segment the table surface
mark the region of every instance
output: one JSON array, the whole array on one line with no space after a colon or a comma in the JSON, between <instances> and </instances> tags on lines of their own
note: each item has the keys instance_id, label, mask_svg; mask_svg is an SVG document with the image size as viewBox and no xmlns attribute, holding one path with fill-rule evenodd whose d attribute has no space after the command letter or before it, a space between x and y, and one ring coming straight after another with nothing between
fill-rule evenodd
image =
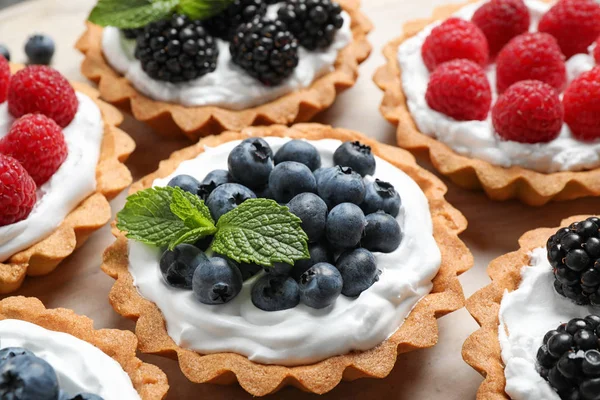
<instances>
[{"instance_id":1,"label":"table surface","mask_svg":"<svg viewBox=\"0 0 600 400\"><path fill-rule=\"evenodd\" d=\"M461 348L465 338L476 329L477 325L464 308L439 320L440 342L433 348L400 355L395 368L387 378L381 380L365 379L353 382L344 382L323 397L329 399L343 398L434 399L461 400L474 398L482 378L461 359ZM481 193L464 191L448 182L448 200L465 214L469 222L469 229L461 236L474 254L475 266L460 278L467 297L490 282L485 269L493 258L517 249L517 238L525 232L541 226L557 226L562 218L572 215L598 213L598 200L590 199L551 204L543 208L531 208L515 202L496 203L490 201ZM387 41L401 33L402 24L411 19L428 17L435 6L448 2L441 0L363 0L363 8L376 27L369 37L373 47L373 55L360 67L360 77L355 87L340 95L333 107L319 116L316 121L360 131L383 142L394 143L394 128L383 119L378 110L382 94L372 81L374 70L383 64L382 47ZM106 298L114 281L99 270L102 251L114 241L106 226L94 234L86 244L49 276L41 278L29 278L16 294L39 297L48 307L66 307L94 318L96 328L134 329L134 324L113 311ZM54 66L70 79L84 81L79 71L82 56L72 47L84 28L84 21L95 0L32 0L0 11L0 40L10 48L13 62L24 62L23 46L28 35L39 32L50 34L58 43ZM174 150L190 144L183 140L165 140L156 135L146 126L127 116L123 128L137 141L137 149L128 162L135 180L155 170L160 160L166 158ZM238 386L194 385L182 375L175 361L155 356L141 355L142 360L156 364L168 374L171 388L167 399L207 398L212 399L245 399L251 397ZM292 388L287 388L269 397L292 399L315 397ZM125 201L123 194L112 202L113 210L119 210ZM430 168L428 160L420 159L422 166Z\"/></svg>"}]
</instances>

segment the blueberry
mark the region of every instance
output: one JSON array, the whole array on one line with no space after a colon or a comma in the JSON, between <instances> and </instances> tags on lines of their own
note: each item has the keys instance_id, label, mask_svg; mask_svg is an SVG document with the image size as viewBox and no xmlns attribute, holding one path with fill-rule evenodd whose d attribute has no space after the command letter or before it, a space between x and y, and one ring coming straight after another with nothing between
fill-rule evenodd
<instances>
[{"instance_id":1,"label":"blueberry","mask_svg":"<svg viewBox=\"0 0 600 400\"><path fill-rule=\"evenodd\" d=\"M198 194L205 201L213 191L218 187L224 184L229 183L233 183L233 179L227 170L218 169L212 171L199 183Z\"/></svg>"},{"instance_id":2,"label":"blueberry","mask_svg":"<svg viewBox=\"0 0 600 400\"><path fill-rule=\"evenodd\" d=\"M26 354L8 359L0 365L0 399L16 399L57 400L59 393L59 387L56 373L52 367L44 360L30 354Z\"/></svg>"},{"instance_id":3,"label":"blueberry","mask_svg":"<svg viewBox=\"0 0 600 400\"><path fill-rule=\"evenodd\" d=\"M33 356L34 354L30 351L24 348L18 347L8 347L0 350L0 363L1 363L11 358L22 355L29 355Z\"/></svg>"},{"instance_id":4,"label":"blueberry","mask_svg":"<svg viewBox=\"0 0 600 400\"><path fill-rule=\"evenodd\" d=\"M264 311L279 311L294 308L300 303L300 293L298 284L292 277L280 277L266 274L256 281L252 288L251 297L253 304L258 308Z\"/></svg>"},{"instance_id":5,"label":"blueberry","mask_svg":"<svg viewBox=\"0 0 600 400\"><path fill-rule=\"evenodd\" d=\"M243 141L231 151L228 157L228 165L229 171L235 181L251 189L256 189L266 186L274 166L273 159L273 153L267 142L261 138L248 138Z\"/></svg>"},{"instance_id":6,"label":"blueberry","mask_svg":"<svg viewBox=\"0 0 600 400\"><path fill-rule=\"evenodd\" d=\"M399 213L401 202L400 196L395 189L390 183L375 179L375 181L367 182L365 197L361 207L366 214L370 214L381 210L395 217L397 217Z\"/></svg>"},{"instance_id":7,"label":"blueberry","mask_svg":"<svg viewBox=\"0 0 600 400\"><path fill-rule=\"evenodd\" d=\"M256 195L248 188L239 184L229 183L220 186L213 191L207 199L206 204L209 209L214 220L217 221L220 217L238 206L248 199L252 198L256 198Z\"/></svg>"},{"instance_id":8,"label":"blueberry","mask_svg":"<svg viewBox=\"0 0 600 400\"><path fill-rule=\"evenodd\" d=\"M554 357L560 357L564 353L570 349L573 343L573 339L571 335L567 333L561 333L551 337L548 341L548 345L547 343L549 353Z\"/></svg>"},{"instance_id":9,"label":"blueberry","mask_svg":"<svg viewBox=\"0 0 600 400\"><path fill-rule=\"evenodd\" d=\"M341 293L343 285L342 277L338 269L334 266L328 263L318 263L303 273L299 280L300 296L302 302L310 307L318 309L324 308L334 303Z\"/></svg>"},{"instance_id":10,"label":"blueberry","mask_svg":"<svg viewBox=\"0 0 600 400\"><path fill-rule=\"evenodd\" d=\"M319 185L321 180L329 176L329 174L333 174L336 170L335 167L325 168L324 166L313 171L313 176L314 174L317 184L318 187Z\"/></svg>"},{"instance_id":11,"label":"blueberry","mask_svg":"<svg viewBox=\"0 0 600 400\"><path fill-rule=\"evenodd\" d=\"M291 213L295 215L302 220L301 227L308 236L310 242L317 242L322 238L325 232L325 227L327 218L328 210L327 206L323 200L318 196L312 193L303 193L294 197L287 205Z\"/></svg>"},{"instance_id":12,"label":"blueberry","mask_svg":"<svg viewBox=\"0 0 600 400\"><path fill-rule=\"evenodd\" d=\"M289 201L299 194L309 192L314 194L317 190L316 179L308 167L300 163L292 161L286 161L275 166L269 178L269 187L273 195L275 200L281 203L285 203Z\"/></svg>"},{"instance_id":13,"label":"blueberry","mask_svg":"<svg viewBox=\"0 0 600 400\"><path fill-rule=\"evenodd\" d=\"M342 294L349 297L354 297L359 295L365 290L371 287L374 283L378 281L380 272L377 268L376 264L376 260L373 254L364 248L360 248L342 254L335 264L340 271L343 281L343 285Z\"/></svg>"},{"instance_id":14,"label":"blueberry","mask_svg":"<svg viewBox=\"0 0 600 400\"><path fill-rule=\"evenodd\" d=\"M339 204L347 202L357 204L361 204L365 197L366 188L361 176L355 172L349 167L341 167L337 166L332 168L328 171L319 172L319 182L317 188L319 196L326 202L329 208L332 208Z\"/></svg>"},{"instance_id":15,"label":"blueberry","mask_svg":"<svg viewBox=\"0 0 600 400\"><path fill-rule=\"evenodd\" d=\"M260 266L255 264L243 263L239 263L238 267L242 275L243 282L251 278L257 274L259 272L263 270L264 269Z\"/></svg>"},{"instance_id":16,"label":"blueberry","mask_svg":"<svg viewBox=\"0 0 600 400\"><path fill-rule=\"evenodd\" d=\"M193 289L195 297L202 303L211 305L227 303L237 296L242 289L243 281L242 274L236 265L223 257L211 257L198 266L193 276Z\"/></svg>"},{"instance_id":17,"label":"blueberry","mask_svg":"<svg viewBox=\"0 0 600 400\"><path fill-rule=\"evenodd\" d=\"M183 175L178 175L171 179L168 183L168 187L178 187L187 192L197 195L199 194L200 182L193 177L189 175L181 174Z\"/></svg>"},{"instance_id":18,"label":"blueberry","mask_svg":"<svg viewBox=\"0 0 600 400\"><path fill-rule=\"evenodd\" d=\"M365 228L364 235L361 241L361 246L371 251L375 252L390 253L396 250L399 246L403 237L400 227L396 219L390 215L380 211L366 216L366 220L367 224Z\"/></svg>"},{"instance_id":19,"label":"blueberry","mask_svg":"<svg viewBox=\"0 0 600 400\"><path fill-rule=\"evenodd\" d=\"M286 161L293 161L301 163L307 166L312 172L321 167L321 158L317 149L311 144L303 140L291 140L282 146L276 153L274 159L275 165L279 164Z\"/></svg>"},{"instance_id":20,"label":"blueberry","mask_svg":"<svg viewBox=\"0 0 600 400\"><path fill-rule=\"evenodd\" d=\"M209 260L206 256L198 247L187 244L181 244L176 246L173 250L166 250L163 254L160 260L160 270L165 281L171 286L179 288L191 290L194 273L197 267L203 262Z\"/></svg>"},{"instance_id":21,"label":"blueberry","mask_svg":"<svg viewBox=\"0 0 600 400\"><path fill-rule=\"evenodd\" d=\"M585 352L584 359L582 365L582 369L583 373L587 376L600 377L600 352L594 348L593 350L589 350Z\"/></svg>"},{"instance_id":22,"label":"blueberry","mask_svg":"<svg viewBox=\"0 0 600 400\"><path fill-rule=\"evenodd\" d=\"M8 61L10 61L10 52L6 46L1 44L0 45L0 55L1 55Z\"/></svg>"},{"instance_id":23,"label":"blueberry","mask_svg":"<svg viewBox=\"0 0 600 400\"><path fill-rule=\"evenodd\" d=\"M71 398L68 399L70 400L103 400L103 398L97 395L89 393L80 393Z\"/></svg>"},{"instance_id":24,"label":"blueberry","mask_svg":"<svg viewBox=\"0 0 600 400\"><path fill-rule=\"evenodd\" d=\"M272 267L265 267L264 270L269 274L273 276L287 277L290 276L293 269L293 265L281 262L275 262Z\"/></svg>"},{"instance_id":25,"label":"blueberry","mask_svg":"<svg viewBox=\"0 0 600 400\"><path fill-rule=\"evenodd\" d=\"M295 263L291 273L292 277L298 281L303 273L310 269L314 265L321 262L328 263L333 263L334 258L333 253L327 244L322 242L315 243L309 243L308 247L310 255L310 259L299 260Z\"/></svg>"},{"instance_id":26,"label":"blueberry","mask_svg":"<svg viewBox=\"0 0 600 400\"><path fill-rule=\"evenodd\" d=\"M48 65L50 63L55 51L55 45L53 39L46 35L42 34L37 34L30 37L27 41L25 47L25 52L28 58L30 64L37 64Z\"/></svg>"},{"instance_id":27,"label":"blueberry","mask_svg":"<svg viewBox=\"0 0 600 400\"><path fill-rule=\"evenodd\" d=\"M353 203L342 203L332 209L328 216L326 226L326 237L330 244L336 248L341 249L347 249L357 246L362 237L364 231L367 224L367 221L361 209Z\"/></svg>"},{"instance_id":28,"label":"blueberry","mask_svg":"<svg viewBox=\"0 0 600 400\"><path fill-rule=\"evenodd\" d=\"M593 379L589 379L582 382L579 388L580 395L581 395L580 399L591 400L596 400L600 399L600 378L595 378Z\"/></svg>"},{"instance_id":29,"label":"blueberry","mask_svg":"<svg viewBox=\"0 0 600 400\"><path fill-rule=\"evenodd\" d=\"M542 345L538 350L536 357L537 361L538 361L539 365L545 368L551 368L556 362L556 358L549 354L548 350L546 345Z\"/></svg>"},{"instance_id":30,"label":"blueberry","mask_svg":"<svg viewBox=\"0 0 600 400\"><path fill-rule=\"evenodd\" d=\"M258 189L254 191L258 199L259 198L270 199L275 200L275 199L270 187L268 185L262 188Z\"/></svg>"},{"instance_id":31,"label":"blueberry","mask_svg":"<svg viewBox=\"0 0 600 400\"><path fill-rule=\"evenodd\" d=\"M333 158L335 165L350 167L362 176L371 175L375 174L376 162L369 146L362 144L358 141L346 142L336 149Z\"/></svg>"}]
</instances>

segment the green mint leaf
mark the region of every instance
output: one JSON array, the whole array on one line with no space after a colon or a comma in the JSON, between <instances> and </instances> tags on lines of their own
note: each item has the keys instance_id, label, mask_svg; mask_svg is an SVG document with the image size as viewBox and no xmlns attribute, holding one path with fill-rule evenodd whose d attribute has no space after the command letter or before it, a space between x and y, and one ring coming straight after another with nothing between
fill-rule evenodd
<instances>
[{"instance_id":1,"label":"green mint leaf","mask_svg":"<svg viewBox=\"0 0 600 400\"><path fill-rule=\"evenodd\" d=\"M278 205L275 201L266 199L249 199L220 218L217 224L217 232L210 248L217 253L222 254L238 262L253 263L264 266L271 266L276 262L282 262L294 265L297 260L309 258L306 233L301 228L301 219L290 213L287 207Z\"/></svg>"},{"instance_id":2,"label":"green mint leaf","mask_svg":"<svg viewBox=\"0 0 600 400\"><path fill-rule=\"evenodd\" d=\"M180 0L177 10L179 12L186 15L192 19L205 19L213 16L219 13L233 3L233 0Z\"/></svg>"},{"instance_id":3,"label":"green mint leaf","mask_svg":"<svg viewBox=\"0 0 600 400\"><path fill-rule=\"evenodd\" d=\"M174 11L180 0L99 0L87 19L91 22L101 26L114 26L120 28L138 28L167 17Z\"/></svg>"},{"instance_id":4,"label":"green mint leaf","mask_svg":"<svg viewBox=\"0 0 600 400\"><path fill-rule=\"evenodd\" d=\"M211 235L215 233L217 229L213 226L214 227L207 227L197 228L189 231L173 242L169 244L169 249L172 250L176 246L182 243L192 244L204 237Z\"/></svg>"},{"instance_id":5,"label":"green mint leaf","mask_svg":"<svg viewBox=\"0 0 600 400\"><path fill-rule=\"evenodd\" d=\"M170 206L171 211L182 220L183 220L186 226L193 229L201 227L214 227L214 221L207 206L195 195L179 188L175 188Z\"/></svg>"}]
</instances>

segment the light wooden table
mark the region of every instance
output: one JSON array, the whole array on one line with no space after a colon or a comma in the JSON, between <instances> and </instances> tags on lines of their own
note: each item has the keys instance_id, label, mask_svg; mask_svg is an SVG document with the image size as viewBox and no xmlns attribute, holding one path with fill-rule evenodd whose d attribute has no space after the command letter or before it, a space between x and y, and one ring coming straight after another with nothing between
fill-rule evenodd
<instances>
[{"instance_id":1,"label":"light wooden table","mask_svg":"<svg viewBox=\"0 0 600 400\"><path fill-rule=\"evenodd\" d=\"M462 309L439 320L440 330L439 344L431 349L401 355L391 375L383 380L365 379L350 383L343 383L323 398L328 399L430 399L463 400L473 398L482 378L462 360L460 353L464 339L478 327L466 310ZM467 296L489 282L485 270L491 259L517 248L517 238L526 231L541 226L556 226L562 218L576 214L600 212L599 200L592 199L552 204L543 208L530 208L514 202L492 203L480 193L468 192L449 184L448 199L465 214L469 221L469 229L461 236L475 255L475 267L460 278ZM429 16L435 6L446 2L439 0L363 0L363 8L377 27L369 37L375 48L369 60L360 69L361 75L356 87L342 94L331 109L319 116L317 121L357 130L388 143L394 141L394 129L379 115L378 108L382 95L372 82L373 71L383 63L381 48L389 39L400 34L404 21ZM96 327L133 329L133 324L116 314L108 304L107 295L113 281L100 271L101 253L112 241L110 230L106 227L93 235L87 244L59 267L56 272L45 278L28 279L18 294L38 297L49 307L66 307L94 318ZM22 48L28 35L37 32L49 33L58 43L54 65L70 79L84 80L78 70L82 56L72 48L83 29L84 21L95 0L32 0L0 11L0 41L10 47L14 62L23 62L25 58ZM160 160L167 157L170 152L190 143L161 139L145 126L128 117L123 127L136 141L138 146L128 164L136 179L154 170ZM251 397L237 386L192 385L179 371L176 362L159 357L141 355L144 360L157 364L167 372L171 386L168 399L245 399ZM315 397L288 387L271 397L290 399ZM124 201L124 194L112 202L113 210L120 210ZM420 160L423 166L429 167L427 160Z\"/></svg>"}]
</instances>

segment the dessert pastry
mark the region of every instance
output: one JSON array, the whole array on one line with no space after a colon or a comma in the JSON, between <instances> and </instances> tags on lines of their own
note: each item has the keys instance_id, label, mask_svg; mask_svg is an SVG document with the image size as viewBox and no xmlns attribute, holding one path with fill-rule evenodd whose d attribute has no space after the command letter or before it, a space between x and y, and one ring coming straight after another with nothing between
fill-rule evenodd
<instances>
[{"instance_id":1,"label":"dessert pastry","mask_svg":"<svg viewBox=\"0 0 600 400\"><path fill-rule=\"evenodd\" d=\"M157 367L143 362L136 357L137 340L131 332L110 329L94 330L92 320L67 309L47 309L37 298L9 297L0 301L0 397L8 399L65 400L158 400L164 398L169 388L166 375Z\"/></svg>"},{"instance_id":2,"label":"dessert pastry","mask_svg":"<svg viewBox=\"0 0 600 400\"><path fill-rule=\"evenodd\" d=\"M410 22L404 26L404 34L385 46L386 65L377 71L373 80L386 92L380 109L387 119L398 126L397 139L399 145L414 152L427 151L435 168L461 186L470 189L482 189L494 200L517 198L530 205L543 205L549 201L599 195L600 149L598 145L600 122L597 106L599 69L593 55L594 42L600 35L600 4L592 0L560 0L556 2L541 0L488 0L440 7L431 20Z\"/></svg>"},{"instance_id":3,"label":"dessert pastry","mask_svg":"<svg viewBox=\"0 0 600 400\"><path fill-rule=\"evenodd\" d=\"M377 143L355 132L316 124L298 124L290 128L279 126L248 128L239 133L228 132L201 140L198 144L175 153L154 173L133 184L126 206L117 216L116 243L105 252L103 270L117 280L108 298L117 312L136 321L141 352L177 355L182 372L193 382L230 383L236 381L252 395L265 395L290 384L314 393L328 392L342 380L386 376L393 367L398 353L433 346L437 340L436 317L460 308L464 298L457 276L472 266L472 256L457 236L467 226L464 217L444 200L445 187L436 177L417 166L413 157L401 149Z\"/></svg>"},{"instance_id":4,"label":"dessert pastry","mask_svg":"<svg viewBox=\"0 0 600 400\"><path fill-rule=\"evenodd\" d=\"M164 135L185 135L193 139L227 130L238 130L252 125L286 124L306 121L332 104L338 92L353 86L357 78L358 64L366 59L371 48L365 37L371 28L370 21L359 11L359 0L296 0L278 1L256 0L236 0L215 15L214 2L208 2L193 10L177 1L168 2L169 8L151 18L152 22L130 19L120 20L111 7L105 7L106 0L100 0L90 17L87 31L76 46L85 56L81 73L98 84L103 98L112 103L130 108L136 119L146 122ZM260 43L247 39L260 37Z\"/></svg>"},{"instance_id":5,"label":"dessert pastry","mask_svg":"<svg viewBox=\"0 0 600 400\"><path fill-rule=\"evenodd\" d=\"M598 267L600 263L600 219L596 217L578 216L563 221L560 228L551 229L543 228L528 232L519 239L520 249L493 261L487 270L493 282L467 300L467 309L482 327L469 337L463 346L463 358L486 378L478 392L478 399L511 398L516 400L535 399L596 399L600 394L600 363L598 339L600 321L597 306L600 302Z\"/></svg>"},{"instance_id":6,"label":"dessert pastry","mask_svg":"<svg viewBox=\"0 0 600 400\"><path fill-rule=\"evenodd\" d=\"M135 147L130 137L116 127L122 120L121 114L114 108L98 99L98 92L83 84L69 82L55 70L44 66L28 67L17 72L18 67L12 67L15 74L11 76L11 72L4 58L0 57L0 167L0 293L12 292L20 287L26 275L39 276L52 272L58 264L83 244L90 234L110 221L111 211L109 201L131 183L131 175L123 163Z\"/></svg>"}]
</instances>

